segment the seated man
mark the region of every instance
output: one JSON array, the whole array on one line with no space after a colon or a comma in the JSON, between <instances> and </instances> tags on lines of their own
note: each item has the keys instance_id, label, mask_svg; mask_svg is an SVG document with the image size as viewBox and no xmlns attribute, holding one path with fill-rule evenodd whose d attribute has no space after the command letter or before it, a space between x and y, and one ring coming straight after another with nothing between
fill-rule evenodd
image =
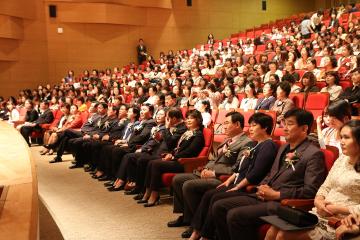
<instances>
[{"instance_id":1,"label":"seated man","mask_svg":"<svg viewBox=\"0 0 360 240\"><path fill-rule=\"evenodd\" d=\"M318 189L325 179L326 171L323 154L318 147L313 144L307 137L310 132L313 121L313 117L311 113L301 109L291 109L285 115L284 130L287 143L280 148L271 170L267 177L263 180L257 188L257 193L246 193L236 197L213 199L213 204L210 206L211 210L211 215L216 227L217 235L222 239L238 239L239 235L244 239L256 239L257 235L256 228L263 223L258 217L275 214L282 199L291 198L314 198Z\"/></svg>"},{"instance_id":2,"label":"seated man","mask_svg":"<svg viewBox=\"0 0 360 240\"><path fill-rule=\"evenodd\" d=\"M115 174L117 170L120 165L124 155L128 153L135 152L137 145L141 145L145 143L149 139L151 132L152 127L156 126L156 122L152 117L154 109L153 105L145 104L141 106L140 115L141 120L139 124L134 127L130 136L128 140L117 140L114 145L106 146L102 151L109 151L109 154L102 156L100 161L104 161L104 163L107 167L107 171L103 173L96 173L94 177L95 178L103 180L111 180Z\"/></svg>"},{"instance_id":3,"label":"seated man","mask_svg":"<svg viewBox=\"0 0 360 240\"><path fill-rule=\"evenodd\" d=\"M71 148L72 152L75 157L75 163L69 167L71 169L79 167L82 167L85 163L89 162L90 155L87 147L91 142L95 142L99 141L115 127L118 125L118 121L117 117L119 112L119 107L109 106L109 108L107 104L99 104L98 108L103 108L101 112L108 112L104 116L99 119L93 132L87 134L82 137L69 140L69 144Z\"/></svg>"},{"instance_id":4,"label":"seated man","mask_svg":"<svg viewBox=\"0 0 360 240\"><path fill-rule=\"evenodd\" d=\"M137 158L150 158L151 154L162 142L165 129L165 118L166 114L163 108L157 112L156 119L155 117L157 126L155 126L151 129L151 133L149 139L138 149L133 153L129 153L125 154L121 162L117 175L126 176L126 172L129 161L133 161ZM108 190L111 191L119 191L123 189L125 184L122 180L124 178L117 178L113 183ZM136 183L132 182L127 185L129 187L134 187Z\"/></svg>"},{"instance_id":5,"label":"seated man","mask_svg":"<svg viewBox=\"0 0 360 240\"><path fill-rule=\"evenodd\" d=\"M127 162L122 162L122 163L117 173L118 185L122 183L126 177L130 183L134 183L135 187L125 192L126 195L138 194L134 199L139 201L142 197L143 187L145 179L147 165L150 161L158 159L161 157L161 154L166 153L170 151L176 147L177 143L181 136L186 130L186 127L183 121L183 116L181 110L177 108L170 108L166 114L164 130L161 132L162 136L162 140L160 144L153 148L149 151L142 151L136 154ZM126 172L120 170L122 169L126 170Z\"/></svg>"},{"instance_id":6,"label":"seated man","mask_svg":"<svg viewBox=\"0 0 360 240\"><path fill-rule=\"evenodd\" d=\"M222 183L217 177L224 175L228 175L232 174L232 168L235 163L239 161L239 157L241 157L241 152L246 149L253 146L252 140L243 133L244 121L244 116L237 112L228 112L225 121L223 124L224 131L228 137L222 144L220 144L215 152L213 157L201 171L196 171L193 173L187 173L177 174L174 178L172 184L174 192L174 213L180 213L184 214L176 220L168 223L168 227L177 227L189 224L195 211L199 204L202 196L207 190L214 188ZM190 237L192 230L190 228L181 235L184 237Z\"/></svg>"},{"instance_id":7,"label":"seated man","mask_svg":"<svg viewBox=\"0 0 360 240\"><path fill-rule=\"evenodd\" d=\"M34 131L38 131L42 130L40 124L44 124L51 123L54 119L53 113L52 112L49 108L49 102L45 101L40 102L40 111L41 113L38 118L34 122L30 122L24 125L20 128L20 132L29 146L30 146L29 137L30 137L32 132Z\"/></svg>"},{"instance_id":8,"label":"seated man","mask_svg":"<svg viewBox=\"0 0 360 240\"><path fill-rule=\"evenodd\" d=\"M90 105L89 114L90 115L86 122L84 123L80 130L80 131L72 129L68 129L63 132L58 136L58 140L54 143L49 145L44 145L45 148L50 149L57 149L56 157L48 163L53 163L62 162L62 156L68 146L68 141L71 139L81 137L86 134L91 133L95 128L97 123L101 116L102 115L97 112L98 103L94 102Z\"/></svg>"},{"instance_id":9,"label":"seated man","mask_svg":"<svg viewBox=\"0 0 360 240\"><path fill-rule=\"evenodd\" d=\"M99 159L99 155L101 151L101 148L106 145L110 145L118 139L122 138L123 136L124 130L129 122L127 118L128 110L129 109L127 105L123 104L119 106L118 122L111 129L110 128L108 133L103 136L102 136L101 140L97 141L93 141L86 145L86 149L85 151L87 152L89 161L88 165L83 168L87 172L93 171L95 170L97 166L97 162L95 162Z\"/></svg>"}]
</instances>

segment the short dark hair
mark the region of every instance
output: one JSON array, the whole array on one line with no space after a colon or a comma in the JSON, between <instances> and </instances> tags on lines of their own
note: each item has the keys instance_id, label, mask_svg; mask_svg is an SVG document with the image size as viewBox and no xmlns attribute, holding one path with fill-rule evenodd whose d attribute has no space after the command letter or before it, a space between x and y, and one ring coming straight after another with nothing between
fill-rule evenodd
<instances>
[{"instance_id":1,"label":"short dark hair","mask_svg":"<svg viewBox=\"0 0 360 240\"><path fill-rule=\"evenodd\" d=\"M308 126L308 130L307 133L308 135L311 131L311 129L314 119L314 117L312 113L308 111L299 108L295 108L290 110L285 113L284 118L286 119L290 117L295 117L298 126L302 126L306 125Z\"/></svg>"},{"instance_id":2,"label":"short dark hair","mask_svg":"<svg viewBox=\"0 0 360 240\"><path fill-rule=\"evenodd\" d=\"M121 108L117 106L113 106L111 107L114 112L115 110L116 116L118 116L120 109Z\"/></svg>"},{"instance_id":3,"label":"short dark hair","mask_svg":"<svg viewBox=\"0 0 360 240\"><path fill-rule=\"evenodd\" d=\"M153 115L154 111L154 106L148 103L146 103L141 106L145 106L148 107L149 110Z\"/></svg>"},{"instance_id":4,"label":"short dark hair","mask_svg":"<svg viewBox=\"0 0 360 240\"><path fill-rule=\"evenodd\" d=\"M169 96L173 99L176 99L176 94L172 92L170 92L165 96Z\"/></svg>"},{"instance_id":5,"label":"short dark hair","mask_svg":"<svg viewBox=\"0 0 360 240\"><path fill-rule=\"evenodd\" d=\"M99 102L97 106L101 105L104 109L107 109L108 108L108 104L104 102Z\"/></svg>"},{"instance_id":6,"label":"short dark hair","mask_svg":"<svg viewBox=\"0 0 360 240\"><path fill-rule=\"evenodd\" d=\"M282 81L285 81L290 83L293 84L295 83L295 79L293 75L288 73L287 73L282 77Z\"/></svg>"},{"instance_id":7,"label":"short dark hair","mask_svg":"<svg viewBox=\"0 0 360 240\"><path fill-rule=\"evenodd\" d=\"M327 73L326 71L326 76L333 76L334 78L334 82L337 86L339 84L340 80L340 78L337 72L335 71L328 71Z\"/></svg>"},{"instance_id":8,"label":"short dark hair","mask_svg":"<svg viewBox=\"0 0 360 240\"><path fill-rule=\"evenodd\" d=\"M290 94L291 90L291 88L290 83L286 81L282 81L284 82L280 82L278 85L278 87L280 87L285 93L287 98Z\"/></svg>"},{"instance_id":9,"label":"short dark hair","mask_svg":"<svg viewBox=\"0 0 360 240\"><path fill-rule=\"evenodd\" d=\"M191 117L196 119L199 125L200 129L204 128L203 127L203 119L201 114L198 110L194 109L193 110L189 110L186 114L186 118Z\"/></svg>"},{"instance_id":10,"label":"short dark hair","mask_svg":"<svg viewBox=\"0 0 360 240\"><path fill-rule=\"evenodd\" d=\"M347 101L343 100L339 100L339 101L334 102L329 105L327 111L328 111L328 115L334 117L343 122L346 116L347 117L350 119L351 119L351 106Z\"/></svg>"},{"instance_id":11,"label":"short dark hair","mask_svg":"<svg viewBox=\"0 0 360 240\"><path fill-rule=\"evenodd\" d=\"M241 113L234 111L233 112L229 112L224 116L229 117L230 115L231 119L231 122L234 123L239 122L242 129L243 127L244 129L244 121L245 123L244 117Z\"/></svg>"},{"instance_id":12,"label":"short dark hair","mask_svg":"<svg viewBox=\"0 0 360 240\"><path fill-rule=\"evenodd\" d=\"M82 103L86 102L85 101L83 97L81 96L79 96L76 98L78 102L79 101Z\"/></svg>"},{"instance_id":13,"label":"short dark hair","mask_svg":"<svg viewBox=\"0 0 360 240\"><path fill-rule=\"evenodd\" d=\"M249 119L248 122L249 124L254 123L258 124L262 127L260 128L266 129L266 133L269 135L271 135L273 128L273 123L274 125L273 119L272 117L266 114L261 112L256 112L258 113L254 113Z\"/></svg>"},{"instance_id":14,"label":"short dark hair","mask_svg":"<svg viewBox=\"0 0 360 240\"><path fill-rule=\"evenodd\" d=\"M167 113L168 115L168 117L172 118L174 117L178 119L183 119L183 115L180 109L175 107L173 107L169 109Z\"/></svg>"}]
</instances>

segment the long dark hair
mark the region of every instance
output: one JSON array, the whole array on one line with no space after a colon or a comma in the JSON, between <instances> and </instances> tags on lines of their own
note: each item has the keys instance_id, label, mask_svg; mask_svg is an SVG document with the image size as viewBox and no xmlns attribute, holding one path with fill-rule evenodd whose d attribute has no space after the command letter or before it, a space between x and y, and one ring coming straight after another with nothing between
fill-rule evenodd
<instances>
[{"instance_id":1,"label":"long dark hair","mask_svg":"<svg viewBox=\"0 0 360 240\"><path fill-rule=\"evenodd\" d=\"M353 138L358 146L359 148L360 146L360 120L350 120L350 121L346 123L342 126L340 130L347 126L348 127L351 129L351 133ZM354 167L356 172L360 172L360 158L358 154L357 156L357 160Z\"/></svg>"}]
</instances>

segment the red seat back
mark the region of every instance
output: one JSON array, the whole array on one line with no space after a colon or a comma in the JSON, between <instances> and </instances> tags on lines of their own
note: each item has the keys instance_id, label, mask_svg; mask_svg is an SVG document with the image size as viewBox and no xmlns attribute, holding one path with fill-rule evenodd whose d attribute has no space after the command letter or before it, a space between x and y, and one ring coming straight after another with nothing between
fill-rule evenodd
<instances>
[{"instance_id":1,"label":"red seat back","mask_svg":"<svg viewBox=\"0 0 360 240\"><path fill-rule=\"evenodd\" d=\"M325 164L327 171L328 172L329 172L334 163L338 157L335 152L327 149L321 149L321 150L324 154Z\"/></svg>"},{"instance_id":2,"label":"red seat back","mask_svg":"<svg viewBox=\"0 0 360 240\"><path fill-rule=\"evenodd\" d=\"M342 88L344 90L349 87L352 87L353 85L351 81L340 81L339 84Z\"/></svg>"},{"instance_id":3,"label":"red seat back","mask_svg":"<svg viewBox=\"0 0 360 240\"><path fill-rule=\"evenodd\" d=\"M210 150L212 145L214 133L213 135L213 129L208 128L204 128L203 131L204 138L205 142L205 144L202 150L198 156L200 157L204 156L208 156Z\"/></svg>"},{"instance_id":4,"label":"red seat back","mask_svg":"<svg viewBox=\"0 0 360 240\"><path fill-rule=\"evenodd\" d=\"M301 108L301 110L304 106L304 103L305 97L304 93L291 93L289 96L289 97L294 103L297 108Z\"/></svg>"},{"instance_id":5,"label":"red seat back","mask_svg":"<svg viewBox=\"0 0 360 240\"><path fill-rule=\"evenodd\" d=\"M317 119L317 117L322 115L323 110L329 105L329 93L322 93L318 92L316 93L309 93L305 101L305 110L307 110L313 113L314 117L314 119Z\"/></svg>"}]
</instances>

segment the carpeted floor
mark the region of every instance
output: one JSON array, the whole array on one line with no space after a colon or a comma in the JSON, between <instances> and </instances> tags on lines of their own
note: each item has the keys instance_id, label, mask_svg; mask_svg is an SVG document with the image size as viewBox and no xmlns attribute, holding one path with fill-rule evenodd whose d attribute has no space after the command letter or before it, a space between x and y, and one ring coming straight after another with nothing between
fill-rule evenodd
<instances>
[{"instance_id":1,"label":"carpeted floor","mask_svg":"<svg viewBox=\"0 0 360 240\"><path fill-rule=\"evenodd\" d=\"M109 192L103 187L103 183L93 179L81 169L67 169L72 159L72 155L65 155L62 163L50 164L47 162L54 156L39 156L40 147L32 147L31 150L36 161L39 186L39 195L50 214L59 228L65 240L94 240L110 239L124 240L147 239L180 239L181 232L186 228L167 228L166 223L170 220L176 219L177 215L172 214L172 205L170 199L164 199L160 205L150 208L145 208L134 201L131 196L124 195L123 192ZM47 239L60 240L57 230L51 223L47 224L43 222L52 221L40 204L40 216L46 216L40 222L40 227L41 239Z\"/></svg>"}]
</instances>

